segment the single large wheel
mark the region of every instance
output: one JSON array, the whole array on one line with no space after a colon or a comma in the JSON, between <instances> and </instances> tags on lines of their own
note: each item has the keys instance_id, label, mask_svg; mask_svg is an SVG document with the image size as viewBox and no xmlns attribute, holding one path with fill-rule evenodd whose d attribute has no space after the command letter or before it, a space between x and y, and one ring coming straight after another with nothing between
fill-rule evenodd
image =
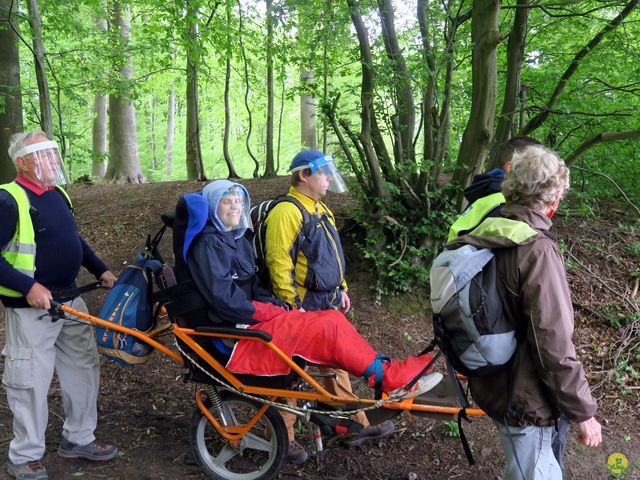
<instances>
[{"instance_id":1,"label":"single large wheel","mask_svg":"<svg viewBox=\"0 0 640 480\"><path fill-rule=\"evenodd\" d=\"M288 443L287 431L282 417L274 407L269 407L260 419L235 447L220 436L215 428L197 407L191 422L190 439L192 450L198 464L209 478L225 480L267 480L276 476L281 468L287 453ZM251 420L262 405L258 402L240 396L228 391L221 391L222 413L228 425L245 425ZM221 423L221 416L215 407L209 407L209 411Z\"/></svg>"}]
</instances>

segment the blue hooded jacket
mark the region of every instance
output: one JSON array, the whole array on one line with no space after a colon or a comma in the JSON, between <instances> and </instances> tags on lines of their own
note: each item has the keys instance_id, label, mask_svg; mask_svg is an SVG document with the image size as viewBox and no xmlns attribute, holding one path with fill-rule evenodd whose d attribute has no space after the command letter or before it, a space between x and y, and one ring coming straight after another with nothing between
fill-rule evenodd
<instances>
[{"instance_id":1,"label":"blue hooded jacket","mask_svg":"<svg viewBox=\"0 0 640 480\"><path fill-rule=\"evenodd\" d=\"M242 185L225 180L218 180L206 186L201 194L191 194L185 195L189 208L189 229L186 236L190 238L189 245L185 239L184 253L190 274L214 316L225 322L247 324L255 323L253 316L255 309L251 300L272 302L269 292L263 287L255 274L255 263L253 250L249 241L243 235L247 228L241 228L225 231L223 223L216 214L218 203L221 197L233 187L240 187L247 199L246 208L250 206L248 193ZM201 221L203 215L207 215L206 221Z\"/></svg>"}]
</instances>

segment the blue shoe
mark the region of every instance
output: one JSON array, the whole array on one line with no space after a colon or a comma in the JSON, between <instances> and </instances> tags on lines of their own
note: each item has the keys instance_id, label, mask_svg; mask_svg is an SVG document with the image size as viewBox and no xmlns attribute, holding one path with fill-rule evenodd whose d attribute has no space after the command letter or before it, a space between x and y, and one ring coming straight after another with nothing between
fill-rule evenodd
<instances>
[{"instance_id":1,"label":"blue shoe","mask_svg":"<svg viewBox=\"0 0 640 480\"><path fill-rule=\"evenodd\" d=\"M14 464L9 460L7 464L7 472L12 477L19 480L48 480L48 475L44 466L38 459L34 461L31 461L20 464Z\"/></svg>"},{"instance_id":2,"label":"blue shoe","mask_svg":"<svg viewBox=\"0 0 640 480\"><path fill-rule=\"evenodd\" d=\"M117 448L112 445L105 444L95 441L83 446L75 444L63 438L58 450L58 455L64 458L70 459L81 458L93 461L104 461L113 459L117 454Z\"/></svg>"}]
</instances>

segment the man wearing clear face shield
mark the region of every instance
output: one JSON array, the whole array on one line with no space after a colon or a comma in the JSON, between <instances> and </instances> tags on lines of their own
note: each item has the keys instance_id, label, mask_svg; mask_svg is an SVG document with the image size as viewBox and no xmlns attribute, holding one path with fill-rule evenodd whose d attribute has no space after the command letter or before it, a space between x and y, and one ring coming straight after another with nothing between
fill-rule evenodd
<instances>
[{"instance_id":1,"label":"man wearing clear face shield","mask_svg":"<svg viewBox=\"0 0 640 480\"><path fill-rule=\"evenodd\" d=\"M109 460L117 454L116 448L96 441L94 434L97 422L96 402L99 388L99 357L91 326L71 319L52 322L46 315L51 299L59 299L79 310L87 312L85 302L79 297L70 299L63 291L73 290L80 267L84 266L106 286L111 287L117 280L79 234L72 215L70 198L60 186L69 182L58 152L57 144L40 131L15 134L11 139L9 152L18 172L15 181L0 186L0 299L5 307L6 339L2 353L5 362L2 381L6 388L7 402L13 414L13 438L9 446L7 470L12 477L20 479L40 480L49 478L41 461L45 451L45 434L48 418L47 396L54 370L60 382L65 419L58 454L66 458L83 458L91 460Z\"/></svg>"},{"instance_id":2,"label":"man wearing clear face shield","mask_svg":"<svg viewBox=\"0 0 640 480\"><path fill-rule=\"evenodd\" d=\"M265 256L274 295L292 306L306 310L323 310L336 309L346 314L352 305L347 292L344 255L333 213L321 200L329 190L335 193L343 193L347 191L345 183L332 157L316 150L304 150L294 157L289 169L292 174L291 186L287 196L272 209L266 220ZM336 378L324 378L324 386L329 392L341 396L354 396L348 374L343 370L322 367L321 371ZM365 427L347 444L358 445L364 440L383 437L392 433L392 424L370 426L366 415L361 412L353 418ZM288 428L290 444L288 460L292 463L303 463L308 455L294 439L294 424L297 417L284 413L283 417ZM307 216L311 225L304 225ZM304 216L301 207L309 214Z\"/></svg>"}]
</instances>

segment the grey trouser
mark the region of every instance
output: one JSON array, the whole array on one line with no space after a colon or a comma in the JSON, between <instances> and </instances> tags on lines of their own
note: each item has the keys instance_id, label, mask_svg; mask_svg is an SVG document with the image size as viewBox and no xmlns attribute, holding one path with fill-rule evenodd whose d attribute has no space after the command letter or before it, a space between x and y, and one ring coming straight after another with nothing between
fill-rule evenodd
<instances>
[{"instance_id":1,"label":"grey trouser","mask_svg":"<svg viewBox=\"0 0 640 480\"><path fill-rule=\"evenodd\" d=\"M69 319L52 322L50 317L38 318L47 311L30 308L7 308L5 313L6 329L6 343L2 351L5 361L2 381L6 388L8 405L13 414L13 437L9 449L9 460L15 464L41 459L45 451L45 433L48 421L47 394L55 371L60 383L65 420L63 427L63 437L76 444L85 445L96 439L93 434L97 423L97 408L96 403L99 387L99 357L92 326ZM66 304L87 313L87 306L80 297Z\"/></svg>"},{"instance_id":2,"label":"grey trouser","mask_svg":"<svg viewBox=\"0 0 640 480\"><path fill-rule=\"evenodd\" d=\"M495 421L500 436L500 440L505 454L505 463L504 480L559 480L563 478L562 472L554 453L552 446L555 433L555 426L545 427L530 426L526 427L511 427Z\"/></svg>"}]
</instances>

